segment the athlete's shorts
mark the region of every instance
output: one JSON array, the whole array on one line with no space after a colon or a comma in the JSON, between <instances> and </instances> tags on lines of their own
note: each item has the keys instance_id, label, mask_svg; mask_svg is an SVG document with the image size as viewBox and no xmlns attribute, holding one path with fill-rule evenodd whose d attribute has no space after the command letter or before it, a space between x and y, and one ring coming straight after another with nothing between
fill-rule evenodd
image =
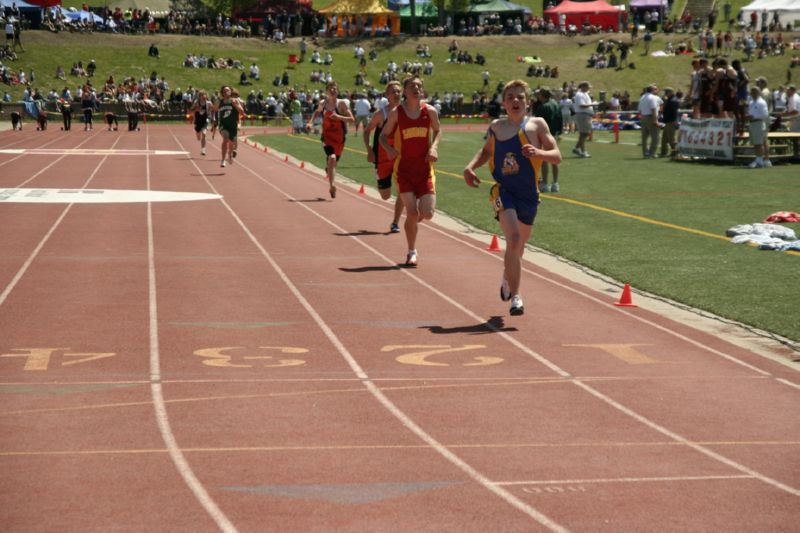
<instances>
[{"instance_id":1,"label":"athlete's shorts","mask_svg":"<svg viewBox=\"0 0 800 533\"><path fill-rule=\"evenodd\" d=\"M337 161L340 160L343 150L345 144L336 144L332 145L330 144L326 144L322 146L326 155L326 156L335 155Z\"/></svg>"},{"instance_id":2,"label":"athlete's shorts","mask_svg":"<svg viewBox=\"0 0 800 533\"><path fill-rule=\"evenodd\" d=\"M228 140L235 140L237 136L238 130L238 128L234 128L236 127L230 129L220 126L219 129L221 135L228 138Z\"/></svg>"},{"instance_id":3,"label":"athlete's shorts","mask_svg":"<svg viewBox=\"0 0 800 533\"><path fill-rule=\"evenodd\" d=\"M207 129L208 124L208 120L203 120L201 121L195 121L194 124L194 132L199 133Z\"/></svg>"},{"instance_id":4,"label":"athlete's shorts","mask_svg":"<svg viewBox=\"0 0 800 533\"><path fill-rule=\"evenodd\" d=\"M378 189L386 189L391 188L392 184L392 176L391 174L386 177L382 178L380 176L376 174L377 179Z\"/></svg>"},{"instance_id":5,"label":"athlete's shorts","mask_svg":"<svg viewBox=\"0 0 800 533\"><path fill-rule=\"evenodd\" d=\"M527 198L516 196L512 194L497 183L490 188L490 202L495 210L496 216L501 212L505 210L512 209L516 210L517 219L522 223L528 225L533 225L537 213L540 200L538 192L532 196Z\"/></svg>"},{"instance_id":6,"label":"athlete's shorts","mask_svg":"<svg viewBox=\"0 0 800 533\"><path fill-rule=\"evenodd\" d=\"M398 175L397 177L398 189L401 194L405 193L414 192L416 199L429 194L435 194L435 186L433 177L429 175L425 178L411 178Z\"/></svg>"}]
</instances>

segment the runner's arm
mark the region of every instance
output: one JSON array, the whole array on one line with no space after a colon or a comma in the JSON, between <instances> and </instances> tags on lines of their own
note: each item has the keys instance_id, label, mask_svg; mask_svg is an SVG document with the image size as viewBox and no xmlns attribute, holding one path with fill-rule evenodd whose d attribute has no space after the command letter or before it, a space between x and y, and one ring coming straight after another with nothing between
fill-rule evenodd
<instances>
[{"instance_id":1,"label":"runner's arm","mask_svg":"<svg viewBox=\"0 0 800 533\"><path fill-rule=\"evenodd\" d=\"M490 136L493 135L492 130L492 126L490 126L486 141L482 147L478 151L463 171L463 175L466 185L477 188L481 182L476 173L475 170L487 163L491 157Z\"/></svg>"},{"instance_id":2,"label":"runner's arm","mask_svg":"<svg viewBox=\"0 0 800 533\"><path fill-rule=\"evenodd\" d=\"M325 102L321 102L318 106L313 112L307 124L307 129L310 130L312 129L314 121L320 112L324 103Z\"/></svg>"},{"instance_id":3,"label":"runner's arm","mask_svg":"<svg viewBox=\"0 0 800 533\"><path fill-rule=\"evenodd\" d=\"M367 151L367 156L368 162L373 163L375 162L375 155L369 140L369 135L371 131L375 129L378 125L382 117L382 113L375 113L367 126L363 129L363 139L364 145Z\"/></svg>"},{"instance_id":4,"label":"runner's arm","mask_svg":"<svg viewBox=\"0 0 800 533\"><path fill-rule=\"evenodd\" d=\"M441 128L438 113L434 107L427 104L428 108L433 136L428 153L426 157L427 161L436 162L438 159L438 146L441 139Z\"/></svg>"},{"instance_id":5,"label":"runner's arm","mask_svg":"<svg viewBox=\"0 0 800 533\"><path fill-rule=\"evenodd\" d=\"M339 101L336 108L337 113L333 114L334 118L338 119L344 122L354 123L355 120L349 107L344 101Z\"/></svg>"},{"instance_id":6,"label":"runner's arm","mask_svg":"<svg viewBox=\"0 0 800 533\"><path fill-rule=\"evenodd\" d=\"M393 134L396 127L398 114L397 109L393 109L390 113L379 138L379 142L386 152L390 160L395 159L400 153L390 144L389 145L388 135Z\"/></svg>"},{"instance_id":7,"label":"runner's arm","mask_svg":"<svg viewBox=\"0 0 800 533\"><path fill-rule=\"evenodd\" d=\"M522 147L522 152L524 156L529 158L533 157L538 158L545 162L557 165L561 163L562 157L560 151L554 138L550 132L546 122L540 118L532 118L530 123L526 129L526 136L530 141L531 133L535 135L541 147L537 147L530 143L526 144ZM535 127L534 131L528 129Z\"/></svg>"}]
</instances>

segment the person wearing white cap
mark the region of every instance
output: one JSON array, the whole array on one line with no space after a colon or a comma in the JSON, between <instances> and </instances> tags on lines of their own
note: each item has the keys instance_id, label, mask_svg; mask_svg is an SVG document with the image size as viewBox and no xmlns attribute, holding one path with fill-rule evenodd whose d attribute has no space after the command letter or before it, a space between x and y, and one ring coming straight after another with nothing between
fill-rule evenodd
<instances>
[{"instance_id":1,"label":"person wearing white cap","mask_svg":"<svg viewBox=\"0 0 800 533\"><path fill-rule=\"evenodd\" d=\"M585 158L590 157L585 148L585 144L592 131L592 118L594 114L594 104L589 93L591 86L588 81L583 81L578 86L578 90L575 94L574 99L575 122L579 137L573 152L580 157Z\"/></svg>"},{"instance_id":2,"label":"person wearing white cap","mask_svg":"<svg viewBox=\"0 0 800 533\"><path fill-rule=\"evenodd\" d=\"M753 86L750 90L751 101L748 106L748 127L751 145L753 145L756 156L755 160L749 164L749 168L763 168L772 164L766 165L764 160L767 132L767 128L766 121L770 118L766 101L762 98L760 88Z\"/></svg>"}]
</instances>

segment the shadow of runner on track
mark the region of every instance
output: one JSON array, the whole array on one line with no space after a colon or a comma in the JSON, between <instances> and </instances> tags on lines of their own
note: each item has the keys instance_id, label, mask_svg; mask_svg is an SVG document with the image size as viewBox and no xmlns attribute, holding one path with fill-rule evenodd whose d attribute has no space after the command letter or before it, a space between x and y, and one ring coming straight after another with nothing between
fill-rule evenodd
<instances>
[{"instance_id":1,"label":"shadow of runner on track","mask_svg":"<svg viewBox=\"0 0 800 533\"><path fill-rule=\"evenodd\" d=\"M457 333L480 334L495 333L504 332L517 331L517 327L506 327L502 316L492 316L490 319L483 323L470 326L459 326L446 328L441 326L423 326L418 329L427 329L434 334L450 334Z\"/></svg>"},{"instance_id":2,"label":"shadow of runner on track","mask_svg":"<svg viewBox=\"0 0 800 533\"><path fill-rule=\"evenodd\" d=\"M399 270L406 265L381 265L379 266L374 266L354 267L350 268L346 267L340 267L339 270L344 272L357 273L376 271L380 271Z\"/></svg>"},{"instance_id":3,"label":"shadow of runner on track","mask_svg":"<svg viewBox=\"0 0 800 533\"><path fill-rule=\"evenodd\" d=\"M327 200L326 199L321 197L318 197L314 199L291 199L287 200L288 202L301 203L323 202Z\"/></svg>"},{"instance_id":4,"label":"shadow of runner on track","mask_svg":"<svg viewBox=\"0 0 800 533\"><path fill-rule=\"evenodd\" d=\"M334 235L339 236L347 236L345 237L357 236L355 237L362 236L385 235L389 235L392 233L389 231L382 232L367 230L358 230L358 231L342 233L334 233Z\"/></svg>"}]
</instances>

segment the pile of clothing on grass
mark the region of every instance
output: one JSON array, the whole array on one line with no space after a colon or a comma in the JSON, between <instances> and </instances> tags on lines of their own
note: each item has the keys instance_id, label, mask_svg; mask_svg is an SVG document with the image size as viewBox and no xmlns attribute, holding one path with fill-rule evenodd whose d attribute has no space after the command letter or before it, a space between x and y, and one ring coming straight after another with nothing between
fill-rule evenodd
<instances>
[{"instance_id":1,"label":"pile of clothing on grass","mask_svg":"<svg viewBox=\"0 0 800 533\"><path fill-rule=\"evenodd\" d=\"M800 222L800 214L793 212L776 212L765 219L764 223L744 224L733 226L726 231L727 236L732 237L731 242L735 244L750 244L762 250L776 250L780 251L795 250L800 251L800 243L794 230L790 228L773 223L776 222Z\"/></svg>"}]
</instances>

